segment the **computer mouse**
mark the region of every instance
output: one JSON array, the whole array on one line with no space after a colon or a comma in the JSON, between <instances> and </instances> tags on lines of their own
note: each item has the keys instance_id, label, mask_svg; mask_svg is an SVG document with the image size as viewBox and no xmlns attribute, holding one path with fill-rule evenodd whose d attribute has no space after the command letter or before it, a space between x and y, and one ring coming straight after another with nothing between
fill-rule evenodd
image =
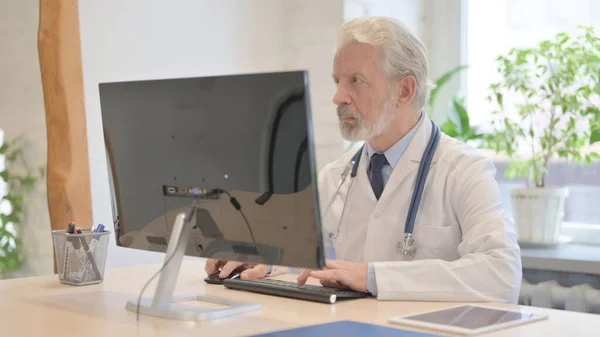
<instances>
[{"instance_id":1,"label":"computer mouse","mask_svg":"<svg viewBox=\"0 0 600 337\"><path fill-rule=\"evenodd\" d=\"M222 285L223 283L223 279L219 277L219 272L216 273L208 276L203 280L207 283L210 284L218 284ZM224 279L233 279L238 278L239 278L243 270L234 270L229 276Z\"/></svg>"}]
</instances>

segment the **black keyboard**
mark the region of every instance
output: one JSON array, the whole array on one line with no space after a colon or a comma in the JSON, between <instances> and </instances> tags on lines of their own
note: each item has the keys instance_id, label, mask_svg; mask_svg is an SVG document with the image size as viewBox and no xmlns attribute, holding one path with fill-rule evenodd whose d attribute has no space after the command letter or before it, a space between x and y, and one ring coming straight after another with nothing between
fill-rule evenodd
<instances>
[{"instance_id":1,"label":"black keyboard","mask_svg":"<svg viewBox=\"0 0 600 337\"><path fill-rule=\"evenodd\" d=\"M285 297L303 300L320 302L324 303L333 304L339 299L356 299L371 296L368 293L312 285L306 285L300 286L295 282L284 281L269 279L248 280L234 279L225 279L222 284L228 288L233 289Z\"/></svg>"}]
</instances>

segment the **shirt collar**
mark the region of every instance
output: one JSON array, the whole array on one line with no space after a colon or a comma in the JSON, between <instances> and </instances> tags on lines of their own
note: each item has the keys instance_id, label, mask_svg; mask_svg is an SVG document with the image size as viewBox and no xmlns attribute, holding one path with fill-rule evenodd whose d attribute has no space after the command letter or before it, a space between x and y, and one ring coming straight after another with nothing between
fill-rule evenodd
<instances>
[{"instance_id":1,"label":"shirt collar","mask_svg":"<svg viewBox=\"0 0 600 337\"><path fill-rule=\"evenodd\" d=\"M422 122L423 118L423 113L421 113L418 123L404 136L387 150L383 153L391 167L394 168L406 150L418 128ZM373 154L380 153L374 149L366 141L365 145L367 152L368 159L370 160Z\"/></svg>"}]
</instances>

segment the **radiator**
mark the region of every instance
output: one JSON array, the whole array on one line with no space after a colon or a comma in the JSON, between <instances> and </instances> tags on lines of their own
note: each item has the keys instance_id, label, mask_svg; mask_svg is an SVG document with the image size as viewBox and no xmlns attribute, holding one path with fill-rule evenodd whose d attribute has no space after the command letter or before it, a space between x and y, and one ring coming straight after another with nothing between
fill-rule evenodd
<instances>
[{"instance_id":1,"label":"radiator","mask_svg":"<svg viewBox=\"0 0 600 337\"><path fill-rule=\"evenodd\" d=\"M519 299L519 304L537 307L559 309L570 311L592 313L600 314L600 290L594 288L589 284L581 284L570 287L561 286L558 282L553 280L541 282L536 284L529 283L527 280L523 279Z\"/></svg>"}]
</instances>

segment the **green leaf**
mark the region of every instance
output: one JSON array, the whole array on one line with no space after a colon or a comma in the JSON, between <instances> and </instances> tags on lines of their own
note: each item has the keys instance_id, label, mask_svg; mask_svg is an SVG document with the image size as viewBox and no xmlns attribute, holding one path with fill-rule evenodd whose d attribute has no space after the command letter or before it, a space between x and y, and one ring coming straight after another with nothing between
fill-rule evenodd
<instances>
[{"instance_id":1,"label":"green leaf","mask_svg":"<svg viewBox=\"0 0 600 337\"><path fill-rule=\"evenodd\" d=\"M591 133L589 143L592 144L596 143L596 142L600 141L600 129L594 129L596 130L592 130Z\"/></svg>"},{"instance_id":2,"label":"green leaf","mask_svg":"<svg viewBox=\"0 0 600 337\"><path fill-rule=\"evenodd\" d=\"M497 101L500 107L503 107L503 94L499 93L497 93L496 96Z\"/></svg>"},{"instance_id":3,"label":"green leaf","mask_svg":"<svg viewBox=\"0 0 600 337\"><path fill-rule=\"evenodd\" d=\"M36 183L37 181L38 180L32 177L26 177L22 182L23 186L28 190L32 188Z\"/></svg>"},{"instance_id":4,"label":"green leaf","mask_svg":"<svg viewBox=\"0 0 600 337\"><path fill-rule=\"evenodd\" d=\"M592 152L588 155L592 158L595 159L600 159L600 154L596 152Z\"/></svg>"},{"instance_id":5,"label":"green leaf","mask_svg":"<svg viewBox=\"0 0 600 337\"><path fill-rule=\"evenodd\" d=\"M460 123L460 130L461 134L467 133L470 129L470 120L468 114L464 105L464 97L457 95L455 95L452 100L453 108L457 115L459 119Z\"/></svg>"},{"instance_id":6,"label":"green leaf","mask_svg":"<svg viewBox=\"0 0 600 337\"><path fill-rule=\"evenodd\" d=\"M6 182L8 182L8 172L5 170L1 171L0 172L0 178L1 178Z\"/></svg>"},{"instance_id":7,"label":"green leaf","mask_svg":"<svg viewBox=\"0 0 600 337\"><path fill-rule=\"evenodd\" d=\"M592 93L592 89L588 86L581 86L577 91L581 93L584 97L584 98L589 99L589 98Z\"/></svg>"},{"instance_id":8,"label":"green leaf","mask_svg":"<svg viewBox=\"0 0 600 337\"><path fill-rule=\"evenodd\" d=\"M585 111L584 115L593 114L594 114L594 120L597 122L595 123L600 123L600 108L592 106L589 106Z\"/></svg>"},{"instance_id":9,"label":"green leaf","mask_svg":"<svg viewBox=\"0 0 600 337\"><path fill-rule=\"evenodd\" d=\"M19 148L11 152L6 154L6 160L11 163L16 161L16 158L23 155L23 150Z\"/></svg>"},{"instance_id":10,"label":"green leaf","mask_svg":"<svg viewBox=\"0 0 600 337\"><path fill-rule=\"evenodd\" d=\"M434 105L436 99L439 92L444 86L447 82L448 83L456 74L469 67L465 65L461 65L456 67L445 73L436 80L434 87L430 92L429 105L430 107Z\"/></svg>"},{"instance_id":11,"label":"green leaf","mask_svg":"<svg viewBox=\"0 0 600 337\"><path fill-rule=\"evenodd\" d=\"M463 134L463 140L467 141L474 140L482 140L484 136L484 135L480 133L477 127L473 126L471 127L470 127L469 131Z\"/></svg>"},{"instance_id":12,"label":"green leaf","mask_svg":"<svg viewBox=\"0 0 600 337\"><path fill-rule=\"evenodd\" d=\"M504 124L506 128L507 132L508 132L512 133L513 131L513 127L509 119L504 119Z\"/></svg>"},{"instance_id":13,"label":"green leaf","mask_svg":"<svg viewBox=\"0 0 600 337\"><path fill-rule=\"evenodd\" d=\"M454 138L458 138L459 134L457 125L452 121L451 120L447 120L440 128L442 132L450 137Z\"/></svg>"},{"instance_id":14,"label":"green leaf","mask_svg":"<svg viewBox=\"0 0 600 337\"><path fill-rule=\"evenodd\" d=\"M19 215L18 213L14 212L14 208L13 211L11 214L5 216L7 217L3 219L4 224L9 223L17 224L20 222ZM4 222L5 221L7 222Z\"/></svg>"},{"instance_id":15,"label":"green leaf","mask_svg":"<svg viewBox=\"0 0 600 337\"><path fill-rule=\"evenodd\" d=\"M515 178L517 174L516 169L514 165L510 165L505 172L506 177L512 180L513 179Z\"/></svg>"}]
</instances>

